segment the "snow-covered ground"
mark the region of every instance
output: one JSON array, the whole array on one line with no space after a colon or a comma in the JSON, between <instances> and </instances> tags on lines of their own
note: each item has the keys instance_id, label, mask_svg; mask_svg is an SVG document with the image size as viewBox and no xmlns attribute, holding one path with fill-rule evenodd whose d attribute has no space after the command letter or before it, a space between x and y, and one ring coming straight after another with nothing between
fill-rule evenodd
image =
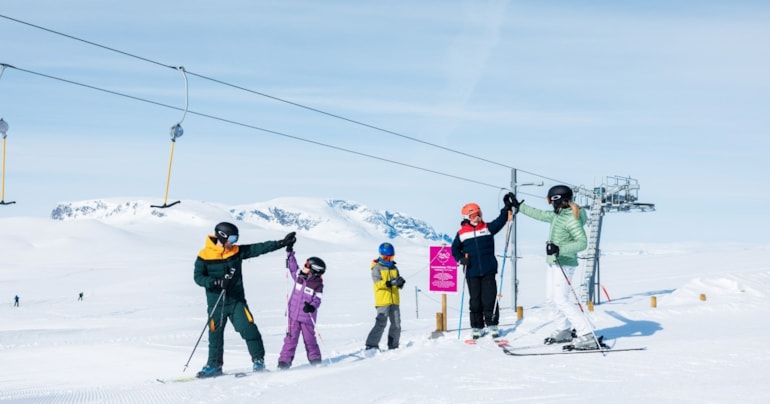
<instances>
[{"instance_id":1,"label":"snow-covered ground","mask_svg":"<svg viewBox=\"0 0 770 404\"><path fill-rule=\"evenodd\" d=\"M601 280L611 301L596 306L589 318L613 348L647 347L645 351L599 354L510 357L486 339L474 347L458 340L460 293L448 295L450 332L432 339L442 296L428 292L428 242L395 238L396 261L408 282L402 292L402 348L363 359L357 355L375 319L368 265L382 239L362 230L357 238L336 240L313 231L299 231L298 259L316 254L327 262L326 286L317 326L327 367L308 367L301 343L292 370L275 371L284 333L287 286L283 250L244 262L247 299L265 341L269 373L164 384L156 380L193 376L206 361L207 343L205 334L186 371L184 367L207 319L204 292L192 280L192 261L216 222L229 219L228 212L211 205L184 203L173 208L174 215L113 220L81 218L63 221L28 218L0 218L0 298L0 402L39 403L198 403L228 402L342 403L597 402L770 402L770 321L770 245L615 245L605 240ZM541 340L550 333L549 316L541 306L544 297L543 254L538 244L520 246L518 304L524 308L521 322L511 307L509 263L505 273L501 320L504 337L524 352L542 350ZM229 325L226 331L225 371L248 369L251 363L243 341ZM278 239L290 230L235 221L241 229L241 243ZM12 307L15 294L20 296L20 307ZM462 327L468 327L466 301ZM503 234L499 234L498 253L502 253ZM658 307L650 307L654 295ZM459 339L469 337L464 329Z\"/></svg>"}]
</instances>

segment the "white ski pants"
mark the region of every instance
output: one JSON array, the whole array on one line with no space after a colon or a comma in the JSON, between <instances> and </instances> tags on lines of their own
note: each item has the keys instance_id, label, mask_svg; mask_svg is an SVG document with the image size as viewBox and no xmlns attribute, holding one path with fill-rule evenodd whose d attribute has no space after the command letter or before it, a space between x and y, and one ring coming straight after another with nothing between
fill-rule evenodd
<instances>
[{"instance_id":1,"label":"white ski pants","mask_svg":"<svg viewBox=\"0 0 770 404\"><path fill-rule=\"evenodd\" d=\"M558 330L571 329L575 329L578 337L591 332L586 319L577 306L577 302L566 280L561 268L563 268L566 275L572 283L572 277L576 269L574 266L563 266L561 267L557 264L552 264L547 266L546 280L546 305L552 310L554 322Z\"/></svg>"}]
</instances>

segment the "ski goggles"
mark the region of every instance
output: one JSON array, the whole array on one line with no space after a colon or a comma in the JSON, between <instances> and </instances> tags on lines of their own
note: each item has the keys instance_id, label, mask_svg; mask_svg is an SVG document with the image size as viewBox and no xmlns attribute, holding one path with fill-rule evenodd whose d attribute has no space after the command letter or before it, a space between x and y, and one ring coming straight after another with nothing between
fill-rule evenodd
<instances>
[{"instance_id":1,"label":"ski goggles","mask_svg":"<svg viewBox=\"0 0 770 404\"><path fill-rule=\"evenodd\" d=\"M319 271L323 269L323 267L317 265L311 264L311 262L310 261L306 261L304 268L311 270L315 272Z\"/></svg>"},{"instance_id":2,"label":"ski goggles","mask_svg":"<svg viewBox=\"0 0 770 404\"><path fill-rule=\"evenodd\" d=\"M226 233L220 231L219 230L218 235L221 241L223 239L231 244L235 244L238 240L239 236L236 234L231 235L227 235Z\"/></svg>"},{"instance_id":3,"label":"ski goggles","mask_svg":"<svg viewBox=\"0 0 770 404\"><path fill-rule=\"evenodd\" d=\"M547 197L547 199L549 204L554 202L555 201L559 201L562 197L563 196L557 194Z\"/></svg>"},{"instance_id":4,"label":"ski goggles","mask_svg":"<svg viewBox=\"0 0 770 404\"><path fill-rule=\"evenodd\" d=\"M473 220L481 217L481 211L471 210L466 216L465 214L465 219L469 220Z\"/></svg>"}]
</instances>

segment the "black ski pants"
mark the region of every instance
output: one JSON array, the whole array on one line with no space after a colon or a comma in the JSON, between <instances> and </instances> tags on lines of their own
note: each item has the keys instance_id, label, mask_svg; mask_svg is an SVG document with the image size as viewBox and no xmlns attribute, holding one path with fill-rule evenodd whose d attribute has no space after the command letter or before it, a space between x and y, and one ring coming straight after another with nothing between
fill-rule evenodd
<instances>
[{"instance_id":1,"label":"black ski pants","mask_svg":"<svg viewBox=\"0 0 770 404\"><path fill-rule=\"evenodd\" d=\"M488 273L482 276L466 277L470 298L469 302L470 318L470 323L472 328L484 328L485 326L498 325L499 315L499 307L496 307L497 286L496 281L496 273Z\"/></svg>"}]
</instances>

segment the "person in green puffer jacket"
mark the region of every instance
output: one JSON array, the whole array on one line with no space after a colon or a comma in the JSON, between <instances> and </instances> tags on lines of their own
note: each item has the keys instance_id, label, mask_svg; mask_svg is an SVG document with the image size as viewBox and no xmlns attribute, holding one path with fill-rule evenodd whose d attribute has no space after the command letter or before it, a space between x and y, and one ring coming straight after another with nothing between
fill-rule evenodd
<instances>
[{"instance_id":1,"label":"person in green puffer jacket","mask_svg":"<svg viewBox=\"0 0 770 404\"><path fill-rule=\"evenodd\" d=\"M552 205L553 211L541 210L524 204L514 199L514 204L522 214L534 219L550 223L549 240L546 245L547 261L546 286L546 306L551 309L557 329L544 340L545 344L572 342L576 349L598 349L590 324L580 312L572 292L571 279L578 266L577 254L587 248L587 237L583 227L587 220L586 212L572 201L573 193L570 187L563 185L557 185L548 190L547 202Z\"/></svg>"},{"instance_id":2,"label":"person in green puffer jacket","mask_svg":"<svg viewBox=\"0 0 770 404\"><path fill-rule=\"evenodd\" d=\"M215 226L214 233L206 238L204 248L200 250L194 264L194 282L205 289L209 316L209 325L208 362L195 377L201 378L214 377L222 374L224 346L224 329L229 318L235 329L245 341L252 361L255 372L264 370L264 360L265 350L261 334L247 305L243 283L242 268L242 260L251 258L283 248L292 246L296 241L296 232L288 233L284 239L251 244L236 245L239 235L238 227L230 223L222 222Z\"/></svg>"}]
</instances>

